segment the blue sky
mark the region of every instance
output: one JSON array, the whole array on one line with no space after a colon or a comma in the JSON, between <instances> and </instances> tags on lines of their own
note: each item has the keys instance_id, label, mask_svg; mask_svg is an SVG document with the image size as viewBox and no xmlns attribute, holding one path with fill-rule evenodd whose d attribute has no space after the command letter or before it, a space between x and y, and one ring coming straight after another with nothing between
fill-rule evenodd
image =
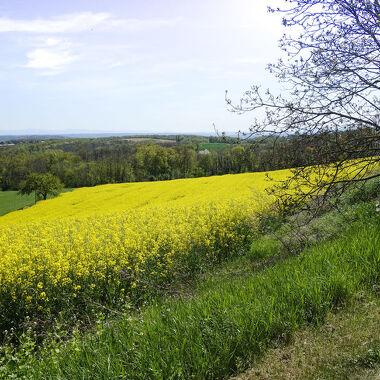
<instances>
[{"instance_id":1,"label":"blue sky","mask_svg":"<svg viewBox=\"0 0 380 380\"><path fill-rule=\"evenodd\" d=\"M254 115L239 116L228 112L224 99L224 93L227 88L235 100L254 83L265 87L279 88L276 82L265 69L266 64L281 56L277 42L283 32L279 16L267 13L266 5L276 5L282 1L248 0L159 0L90 0L47 1L43 0L1 0L0 8L0 133L125 132L213 133L213 122L219 130L234 131L247 129Z\"/></svg>"}]
</instances>

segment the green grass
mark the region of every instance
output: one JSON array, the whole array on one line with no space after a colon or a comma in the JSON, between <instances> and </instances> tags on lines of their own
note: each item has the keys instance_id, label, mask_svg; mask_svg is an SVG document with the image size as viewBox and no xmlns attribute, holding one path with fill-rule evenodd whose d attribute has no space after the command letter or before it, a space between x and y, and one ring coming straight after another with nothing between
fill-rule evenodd
<instances>
[{"instance_id":1,"label":"green grass","mask_svg":"<svg viewBox=\"0 0 380 380\"><path fill-rule=\"evenodd\" d=\"M222 150L230 144L224 143L201 143L199 144L199 148L200 152L202 150L208 149L209 151L216 150Z\"/></svg>"},{"instance_id":2,"label":"green grass","mask_svg":"<svg viewBox=\"0 0 380 380\"><path fill-rule=\"evenodd\" d=\"M19 195L17 191L0 191L0 216L4 215L10 212L15 211L27 207L34 206L35 198L34 194L26 195ZM63 190L63 192L68 192L73 190L68 188ZM47 198L52 198L52 195Z\"/></svg>"},{"instance_id":3,"label":"green grass","mask_svg":"<svg viewBox=\"0 0 380 380\"><path fill-rule=\"evenodd\" d=\"M347 306L338 312L328 314L324 324L315 328L308 328L296 332L289 345L280 345L270 350L261 358L252 364L252 368L248 371L237 376L234 380L280 379L284 380L301 379L376 379L380 371L380 300L378 296L361 294L350 301Z\"/></svg>"},{"instance_id":4,"label":"green grass","mask_svg":"<svg viewBox=\"0 0 380 380\"><path fill-rule=\"evenodd\" d=\"M200 379L223 378L239 373L277 342L286 342L290 340L294 332L310 325L318 326L322 324L329 312L342 306L360 292L370 292L379 281L380 275L380 217L375 215L373 202L355 208L356 222L347 224L342 236L304 250L300 255L265 266L260 270L248 270L254 259L252 255L238 258L241 273L219 271L201 280L194 294L165 300L146 307L139 313L117 318L99 325L97 330L73 340L64 347L54 350L48 349L42 360L33 357L27 366L15 365L13 371L30 379L114 379L118 378L139 379ZM226 268L235 267L229 264Z\"/></svg>"},{"instance_id":5,"label":"green grass","mask_svg":"<svg viewBox=\"0 0 380 380\"><path fill-rule=\"evenodd\" d=\"M15 191L0 191L0 216L1 216L10 212L15 211L34 204L34 194L28 195L20 195Z\"/></svg>"}]
</instances>

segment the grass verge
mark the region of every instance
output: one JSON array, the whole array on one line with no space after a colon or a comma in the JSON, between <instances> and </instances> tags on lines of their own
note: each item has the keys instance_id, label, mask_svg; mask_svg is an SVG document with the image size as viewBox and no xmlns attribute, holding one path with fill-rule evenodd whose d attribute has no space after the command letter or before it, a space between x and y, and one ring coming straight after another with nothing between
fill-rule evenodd
<instances>
[{"instance_id":1,"label":"grass verge","mask_svg":"<svg viewBox=\"0 0 380 380\"><path fill-rule=\"evenodd\" d=\"M324 325L295 332L290 345L281 345L268 351L263 357L252 364L252 369L230 380L246 380L281 379L285 380L300 379L374 379L380 375L380 299L375 295L361 295L353 299L345 308L336 313L328 313Z\"/></svg>"},{"instance_id":2,"label":"grass verge","mask_svg":"<svg viewBox=\"0 0 380 380\"><path fill-rule=\"evenodd\" d=\"M276 342L288 342L294 331L311 324L318 325L322 323L329 312L343 305L358 292L372 290L380 279L380 216L375 215L373 202L356 207L356 222L346 226L343 236L304 250L299 256L289 258L250 276L245 275L227 278L219 275L208 277L201 282L193 297L179 297L151 305L134 317L126 316L99 325L97 330L81 338L75 338L64 347L54 349L48 348L41 358L33 357L16 365L11 361L3 364L2 369L30 379L110 379L122 378L135 379L195 379L223 378L238 373L247 368L254 358L259 357Z\"/></svg>"}]
</instances>

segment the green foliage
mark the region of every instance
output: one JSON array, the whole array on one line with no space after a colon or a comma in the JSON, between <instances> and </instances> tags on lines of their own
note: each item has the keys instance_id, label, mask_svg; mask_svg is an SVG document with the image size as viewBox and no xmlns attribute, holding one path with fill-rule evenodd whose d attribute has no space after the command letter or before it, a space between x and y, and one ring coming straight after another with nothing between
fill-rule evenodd
<instances>
[{"instance_id":1,"label":"green foliage","mask_svg":"<svg viewBox=\"0 0 380 380\"><path fill-rule=\"evenodd\" d=\"M254 259L259 259L276 256L286 251L286 247L284 247L280 240L275 237L269 235L265 235L265 236L254 241L250 249L250 253Z\"/></svg>"},{"instance_id":2,"label":"green foliage","mask_svg":"<svg viewBox=\"0 0 380 380\"><path fill-rule=\"evenodd\" d=\"M307 148L296 156L293 153L294 140L284 138L277 141L275 150L271 145L271 139L254 139L243 142L231 137L170 136L136 136L127 138L59 139L47 139L43 142L36 140L18 140L12 141L17 145L0 148L0 187L3 191L20 189L22 182L32 173L50 173L57 177L69 187L93 186L108 183L119 183L139 181L150 181L260 171L264 171L299 166L308 162ZM207 148L211 154L201 155L197 153Z\"/></svg>"},{"instance_id":3,"label":"green foliage","mask_svg":"<svg viewBox=\"0 0 380 380\"><path fill-rule=\"evenodd\" d=\"M346 192L343 196L343 201L347 204L354 204L360 202L376 199L380 196L380 178L375 178L365 183L353 184Z\"/></svg>"},{"instance_id":4,"label":"green foliage","mask_svg":"<svg viewBox=\"0 0 380 380\"><path fill-rule=\"evenodd\" d=\"M370 368L380 364L380 348L371 348L363 355L358 357L354 359L354 364L361 367Z\"/></svg>"},{"instance_id":5,"label":"green foliage","mask_svg":"<svg viewBox=\"0 0 380 380\"><path fill-rule=\"evenodd\" d=\"M218 150L216 151L222 150L228 146L229 146L229 144L220 142L219 143L215 142L216 143L203 143L199 144L199 151L207 149L208 150L210 151L214 150Z\"/></svg>"},{"instance_id":6,"label":"green foliage","mask_svg":"<svg viewBox=\"0 0 380 380\"><path fill-rule=\"evenodd\" d=\"M58 178L49 173L41 174L33 173L28 176L28 178L23 184L19 192L21 196L22 195L28 195L35 192L37 198L41 198L46 200L48 195L52 195L55 196L59 194L59 192L63 190L64 186Z\"/></svg>"},{"instance_id":7,"label":"green foliage","mask_svg":"<svg viewBox=\"0 0 380 380\"><path fill-rule=\"evenodd\" d=\"M317 210L312 209L312 213L304 211L295 214L290 212L288 216L280 216L273 212L268 212L260 217L259 226L259 232L252 243L250 253L253 257L260 258L277 255L285 255L298 253L308 246L331 239L342 233L348 224L356 221L358 212L357 208L360 203L376 200L380 197L380 180L377 178L362 183L356 184L352 184L339 199L330 199L331 203L327 203L325 207Z\"/></svg>"}]
</instances>

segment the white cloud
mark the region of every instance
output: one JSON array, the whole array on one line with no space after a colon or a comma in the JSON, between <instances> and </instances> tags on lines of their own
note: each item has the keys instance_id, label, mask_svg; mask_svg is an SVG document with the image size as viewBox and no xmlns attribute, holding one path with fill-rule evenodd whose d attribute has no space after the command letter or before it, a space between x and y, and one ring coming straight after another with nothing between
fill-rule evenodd
<instances>
[{"instance_id":1,"label":"white cloud","mask_svg":"<svg viewBox=\"0 0 380 380\"><path fill-rule=\"evenodd\" d=\"M46 34L73 33L77 33L95 30L96 28L103 29L115 29L115 28L133 31L139 31L153 28L173 25L179 22L181 18L167 19L119 19L113 18L111 14L105 13L82 12L64 15L50 19L19 20L7 18L0 18L0 33L18 32Z\"/></svg>"},{"instance_id":2,"label":"white cloud","mask_svg":"<svg viewBox=\"0 0 380 380\"><path fill-rule=\"evenodd\" d=\"M79 58L78 56L74 54L71 43L67 39L48 38L37 44L34 49L29 51L26 55L28 60L24 67L29 68L36 69L51 70L50 74L61 72L66 66Z\"/></svg>"},{"instance_id":3,"label":"white cloud","mask_svg":"<svg viewBox=\"0 0 380 380\"><path fill-rule=\"evenodd\" d=\"M36 49L27 53L28 62L24 67L31 68L40 69L59 70L63 69L64 66L76 60L78 57L73 55L68 51L63 50L43 49Z\"/></svg>"},{"instance_id":4,"label":"white cloud","mask_svg":"<svg viewBox=\"0 0 380 380\"><path fill-rule=\"evenodd\" d=\"M61 72L70 64L78 59L96 62L112 68L132 64L142 60L141 54L125 52L126 47L111 43L107 45L77 43L84 37L79 34L90 32L106 32L119 33L124 31L137 32L174 25L179 22L180 18L162 19L119 19L108 13L80 12L44 19L37 19L25 20L0 17L0 34L7 33L19 33L22 37L22 43L26 48L26 53L27 62L21 66L27 68L47 70L54 74ZM78 42L74 45L69 41L74 39ZM109 50L108 54L103 54L105 50ZM74 38L74 34L79 35Z\"/></svg>"}]
</instances>

